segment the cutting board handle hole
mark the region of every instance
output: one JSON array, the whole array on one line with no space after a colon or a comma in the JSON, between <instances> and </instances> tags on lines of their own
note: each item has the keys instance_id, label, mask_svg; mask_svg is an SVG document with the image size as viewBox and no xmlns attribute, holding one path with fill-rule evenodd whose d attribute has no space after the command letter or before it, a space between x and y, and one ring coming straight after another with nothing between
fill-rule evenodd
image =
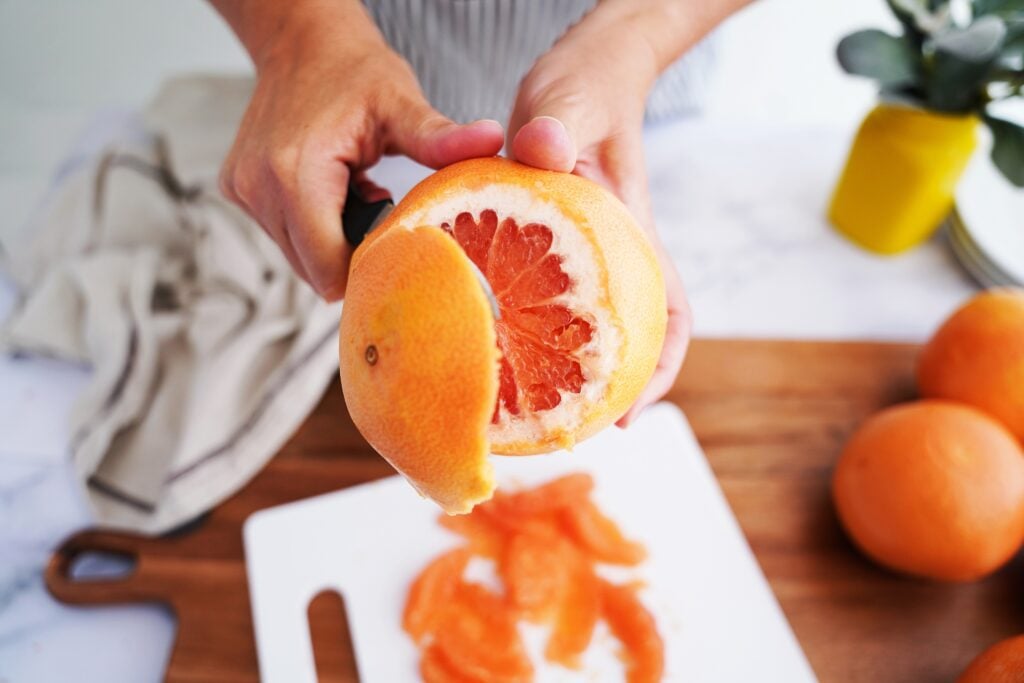
<instances>
[{"instance_id":1,"label":"cutting board handle hole","mask_svg":"<svg viewBox=\"0 0 1024 683\"><path fill-rule=\"evenodd\" d=\"M126 578L134 573L137 561L134 556L126 553L94 550L83 550L73 554L69 560L67 567L67 576L70 581L107 581Z\"/></svg>"},{"instance_id":2,"label":"cutting board handle hole","mask_svg":"<svg viewBox=\"0 0 1024 683\"><path fill-rule=\"evenodd\" d=\"M325 589L313 597L308 606L307 611L311 640L314 645L314 659L319 683L346 683L360 680L354 659L348 617L343 597L337 590Z\"/></svg>"}]
</instances>

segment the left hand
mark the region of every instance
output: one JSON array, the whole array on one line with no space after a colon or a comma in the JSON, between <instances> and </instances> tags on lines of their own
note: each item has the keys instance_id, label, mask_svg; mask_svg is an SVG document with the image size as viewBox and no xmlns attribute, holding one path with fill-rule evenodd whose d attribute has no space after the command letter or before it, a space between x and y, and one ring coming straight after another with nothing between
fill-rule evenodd
<instances>
[{"instance_id":1,"label":"left hand","mask_svg":"<svg viewBox=\"0 0 1024 683\"><path fill-rule=\"evenodd\" d=\"M665 280L668 311L666 338L654 375L634 405L616 424L621 427L628 426L644 408L661 398L670 389L682 365L690 337L691 314L681 279L656 232L647 184L642 133L646 95L658 72L657 58L643 37L600 15L599 8L567 32L551 50L540 58L522 82L508 126L511 155L521 162L539 168L574 173L600 183L617 195L633 214L656 250Z\"/></svg>"}]
</instances>

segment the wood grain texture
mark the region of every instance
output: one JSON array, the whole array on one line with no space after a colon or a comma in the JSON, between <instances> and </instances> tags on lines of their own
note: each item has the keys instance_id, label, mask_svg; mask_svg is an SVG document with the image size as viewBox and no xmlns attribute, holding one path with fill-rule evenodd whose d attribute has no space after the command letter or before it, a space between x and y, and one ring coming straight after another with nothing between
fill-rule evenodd
<instances>
[{"instance_id":1,"label":"wood grain texture","mask_svg":"<svg viewBox=\"0 0 1024 683\"><path fill-rule=\"evenodd\" d=\"M1024 560L1020 557L987 581L963 585L935 584L892 575L863 559L842 534L829 499L829 479L842 443L863 418L883 406L911 398L914 346L868 343L696 340L670 398L684 410L757 557L818 676L825 682L949 683L977 652L996 640L1024 630ZM347 417L339 387L331 386L320 405L279 454L249 485L190 529L170 537L150 539L100 531L83 532L64 542L47 569L46 583L54 597L72 604L154 601L167 603L178 617L178 633L166 680L195 683L256 681L258 677L243 559L241 523L254 510L389 475L392 470L366 446ZM310 608L314 641L332 681L355 681L352 653L335 620L337 604ZM134 575L112 582L73 582L65 577L72 556L89 548L125 552L139 557Z\"/></svg>"}]
</instances>

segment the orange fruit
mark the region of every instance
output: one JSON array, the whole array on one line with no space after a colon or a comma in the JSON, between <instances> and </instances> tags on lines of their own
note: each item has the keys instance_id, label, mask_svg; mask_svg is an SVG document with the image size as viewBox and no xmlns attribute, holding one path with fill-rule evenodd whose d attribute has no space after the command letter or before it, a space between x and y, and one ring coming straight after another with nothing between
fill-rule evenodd
<instances>
[{"instance_id":1,"label":"orange fruit","mask_svg":"<svg viewBox=\"0 0 1024 683\"><path fill-rule=\"evenodd\" d=\"M838 462L833 481L834 499L840 520L855 543L874 560L897 571L941 580L956 581L974 580L995 571L1016 553L1024 539L1024 454L1015 439L1000 423L973 407L945 401L927 400L891 407L868 419L848 441Z\"/></svg>"},{"instance_id":2,"label":"orange fruit","mask_svg":"<svg viewBox=\"0 0 1024 683\"><path fill-rule=\"evenodd\" d=\"M433 560L421 573L411 586L403 615L403 627L417 643L437 628L437 624L443 615L443 609L452 600L462 580L462 576L471 556L468 550L460 548L448 552Z\"/></svg>"},{"instance_id":3,"label":"orange fruit","mask_svg":"<svg viewBox=\"0 0 1024 683\"><path fill-rule=\"evenodd\" d=\"M340 329L340 374L346 402L353 421L370 444L421 491L450 513L464 513L493 494L494 482L487 454L535 454L570 447L615 421L633 403L653 373L663 344L667 317L663 279L653 249L625 207L602 187L578 176L534 169L503 158L463 161L435 173L414 188L353 254Z\"/></svg>"},{"instance_id":4,"label":"orange fruit","mask_svg":"<svg viewBox=\"0 0 1024 683\"><path fill-rule=\"evenodd\" d=\"M635 587L624 585L616 585L603 580L599 582L601 594L602 614L607 622L612 633L623 645L625 650L626 670L628 683L655 683L662 680L664 672L664 646L654 618L640 600Z\"/></svg>"},{"instance_id":5,"label":"orange fruit","mask_svg":"<svg viewBox=\"0 0 1024 683\"><path fill-rule=\"evenodd\" d=\"M945 321L924 348L920 357L917 374L920 391L925 396L959 401L973 405L1002 421L1024 443L1024 288L992 289L974 297Z\"/></svg>"},{"instance_id":6,"label":"orange fruit","mask_svg":"<svg viewBox=\"0 0 1024 683\"><path fill-rule=\"evenodd\" d=\"M998 642L984 651L976 657L955 683L1024 683L1024 634Z\"/></svg>"}]
</instances>

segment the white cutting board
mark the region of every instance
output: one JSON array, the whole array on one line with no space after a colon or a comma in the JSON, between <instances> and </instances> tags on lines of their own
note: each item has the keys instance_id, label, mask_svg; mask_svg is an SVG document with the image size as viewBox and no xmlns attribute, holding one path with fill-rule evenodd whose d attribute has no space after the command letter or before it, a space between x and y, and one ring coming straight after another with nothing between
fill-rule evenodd
<instances>
[{"instance_id":1,"label":"white cutting board","mask_svg":"<svg viewBox=\"0 0 1024 683\"><path fill-rule=\"evenodd\" d=\"M747 544L682 413L664 403L650 409L626 431L611 428L568 452L538 457L494 458L499 486L539 483L568 472L586 470L596 478L595 501L631 536L647 545L650 560L628 576L641 576L649 585L641 595L656 617L666 644L666 680L706 683L748 681L798 683L816 680ZM325 588L344 595L361 683L401 683L418 681L418 651L399 626L408 585L428 561L461 540L437 525L438 507L418 497L402 478L392 478L257 512L244 525L244 539L261 679L266 683L315 683L316 677L307 619L307 603ZM536 660L537 681L622 681L622 667L615 655L618 648L602 624L579 673ZM527 643L535 653L543 649L542 634L534 627L526 631ZM486 579L488 563L482 560L469 570Z\"/></svg>"}]
</instances>

